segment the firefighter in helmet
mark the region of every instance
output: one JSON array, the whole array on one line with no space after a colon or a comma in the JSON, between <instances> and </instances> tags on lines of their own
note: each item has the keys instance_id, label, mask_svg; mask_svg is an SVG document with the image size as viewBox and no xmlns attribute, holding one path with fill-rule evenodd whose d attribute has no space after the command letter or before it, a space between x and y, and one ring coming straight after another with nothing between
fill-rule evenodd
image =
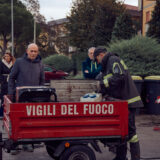
<instances>
[{"instance_id":1,"label":"firefighter in helmet","mask_svg":"<svg viewBox=\"0 0 160 160\"><path fill-rule=\"evenodd\" d=\"M128 101L129 115L129 137L128 141L130 144L131 159L134 160L140 160L140 147L138 137L136 133L135 118L136 107L141 107L144 105L143 104L140 97L135 85L130 75L127 67L122 59L116 54L107 52L107 49L103 47L97 47L94 52L94 57L96 61L102 65L102 75L100 79L100 92L104 95L108 95L115 98ZM127 142L126 142L117 147L116 152L116 156L113 160L124 160L126 159L127 151Z\"/></svg>"}]
</instances>

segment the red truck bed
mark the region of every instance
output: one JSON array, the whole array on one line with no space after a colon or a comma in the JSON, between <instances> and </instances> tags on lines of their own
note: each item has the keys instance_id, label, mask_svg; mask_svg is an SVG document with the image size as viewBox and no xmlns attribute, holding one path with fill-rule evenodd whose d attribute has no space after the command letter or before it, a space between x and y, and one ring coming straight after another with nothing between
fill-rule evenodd
<instances>
[{"instance_id":1,"label":"red truck bed","mask_svg":"<svg viewBox=\"0 0 160 160\"><path fill-rule=\"evenodd\" d=\"M118 137L123 138L128 135L128 106L127 102L123 101L113 102L67 102L59 103L61 102L45 103L12 103L8 96L4 96L4 125L10 139L17 141L25 140L30 139L51 139L74 138L107 137Z\"/></svg>"}]
</instances>

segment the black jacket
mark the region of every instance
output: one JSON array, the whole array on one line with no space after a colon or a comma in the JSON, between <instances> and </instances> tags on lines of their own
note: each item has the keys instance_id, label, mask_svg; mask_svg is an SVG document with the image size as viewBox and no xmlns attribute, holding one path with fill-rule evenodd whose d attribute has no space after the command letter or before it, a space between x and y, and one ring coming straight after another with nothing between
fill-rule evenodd
<instances>
[{"instance_id":1,"label":"black jacket","mask_svg":"<svg viewBox=\"0 0 160 160\"><path fill-rule=\"evenodd\" d=\"M4 62L3 60L1 61L0 62L0 77L1 91L1 97L2 99L3 95L7 94L8 88L8 78L12 68L12 64L11 66L7 66Z\"/></svg>"},{"instance_id":2,"label":"black jacket","mask_svg":"<svg viewBox=\"0 0 160 160\"><path fill-rule=\"evenodd\" d=\"M35 86L44 85L44 71L43 66L41 62L41 57L38 55L36 59L32 61L29 59L28 58L27 54L25 54L22 58L18 58L15 63L12 69L9 77L8 90L8 94L9 94L13 95L15 91L15 88L21 86Z\"/></svg>"},{"instance_id":3,"label":"black jacket","mask_svg":"<svg viewBox=\"0 0 160 160\"><path fill-rule=\"evenodd\" d=\"M109 96L123 100L127 100L130 108L142 107L143 105L143 104L140 97L136 87L130 75L127 67L123 61L123 60L120 59L118 55L111 53L107 53L102 60L102 73L103 75L101 81L101 90L103 94L108 94Z\"/></svg>"}]
</instances>

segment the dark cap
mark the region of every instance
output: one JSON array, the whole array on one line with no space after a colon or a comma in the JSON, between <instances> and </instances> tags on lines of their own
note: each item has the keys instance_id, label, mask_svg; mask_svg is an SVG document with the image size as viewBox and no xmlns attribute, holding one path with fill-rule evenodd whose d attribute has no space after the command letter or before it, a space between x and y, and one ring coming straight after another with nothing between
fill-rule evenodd
<instances>
[{"instance_id":1,"label":"dark cap","mask_svg":"<svg viewBox=\"0 0 160 160\"><path fill-rule=\"evenodd\" d=\"M104 47L97 47L94 52L94 58L95 60L97 56L101 53L106 53L107 51L108 50Z\"/></svg>"}]
</instances>

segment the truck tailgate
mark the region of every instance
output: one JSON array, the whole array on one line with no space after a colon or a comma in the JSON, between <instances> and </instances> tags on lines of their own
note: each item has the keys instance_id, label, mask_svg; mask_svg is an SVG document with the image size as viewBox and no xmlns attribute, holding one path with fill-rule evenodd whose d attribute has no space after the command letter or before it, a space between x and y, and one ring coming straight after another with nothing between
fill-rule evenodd
<instances>
[{"instance_id":1,"label":"truck tailgate","mask_svg":"<svg viewBox=\"0 0 160 160\"><path fill-rule=\"evenodd\" d=\"M59 103L61 102L47 103L12 103L9 98L5 95L4 108L4 126L8 133L9 138L17 141L23 139L34 139L67 138L74 138L80 137L78 138L100 137L98 136L105 137L118 136L123 138L128 135L128 106L127 102L123 101L113 102L67 102Z\"/></svg>"}]
</instances>

